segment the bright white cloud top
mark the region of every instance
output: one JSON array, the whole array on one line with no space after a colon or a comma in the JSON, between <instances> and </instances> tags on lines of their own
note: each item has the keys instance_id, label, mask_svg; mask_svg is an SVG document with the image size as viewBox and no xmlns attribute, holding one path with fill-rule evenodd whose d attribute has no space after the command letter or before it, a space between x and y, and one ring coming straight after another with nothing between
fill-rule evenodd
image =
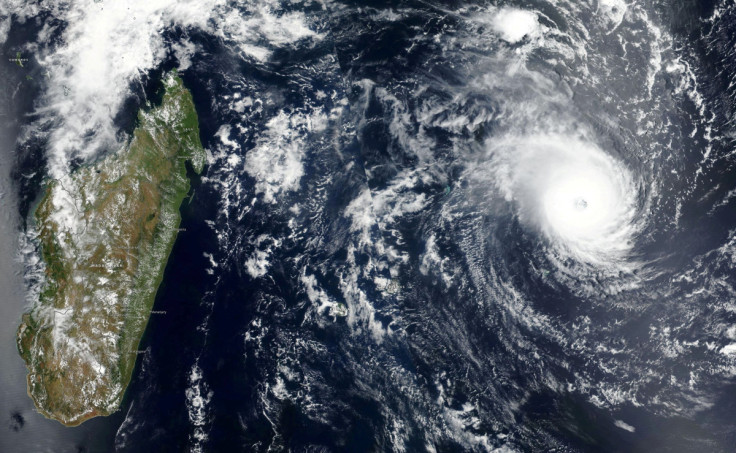
<instances>
[{"instance_id":1,"label":"bright white cloud top","mask_svg":"<svg viewBox=\"0 0 736 453\"><path fill-rule=\"evenodd\" d=\"M540 25L538 22L537 16L534 12L513 8L504 8L499 10L493 20L493 28L500 36L504 40L510 43L516 43L527 37L532 37L540 33Z\"/></svg>"},{"instance_id":2,"label":"bright white cloud top","mask_svg":"<svg viewBox=\"0 0 736 453\"><path fill-rule=\"evenodd\" d=\"M517 204L519 215L524 223L537 227L559 251L579 261L599 265L615 262L625 258L631 248L637 227L636 219L638 186L627 167L593 143L563 136L536 136L503 142L492 146L493 158L498 164L498 180L507 198Z\"/></svg>"}]
</instances>

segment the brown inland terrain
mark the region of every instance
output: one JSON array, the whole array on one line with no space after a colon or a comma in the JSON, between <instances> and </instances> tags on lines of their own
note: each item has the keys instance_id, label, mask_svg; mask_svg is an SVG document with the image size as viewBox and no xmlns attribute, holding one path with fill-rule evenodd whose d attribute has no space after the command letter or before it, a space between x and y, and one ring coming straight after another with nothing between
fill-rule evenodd
<instances>
[{"instance_id":1,"label":"brown inland terrain","mask_svg":"<svg viewBox=\"0 0 736 453\"><path fill-rule=\"evenodd\" d=\"M24 315L17 336L18 349L28 368L28 392L40 413L69 426L75 426L92 417L109 415L118 409L131 378L138 353L138 345L145 329L161 279L181 222L180 207L190 189L186 161L197 174L203 170L206 156L199 139L198 120L191 95L175 71L164 76L164 92L161 104L139 111L137 126L129 143L121 149L58 179L48 180L43 197L34 213L34 231L46 277L30 311Z\"/></svg>"}]
</instances>

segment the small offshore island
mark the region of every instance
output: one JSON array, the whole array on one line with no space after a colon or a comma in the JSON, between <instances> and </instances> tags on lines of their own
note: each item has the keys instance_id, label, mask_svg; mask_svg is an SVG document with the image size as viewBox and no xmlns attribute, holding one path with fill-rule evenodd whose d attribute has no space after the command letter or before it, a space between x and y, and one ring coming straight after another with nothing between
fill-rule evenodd
<instances>
[{"instance_id":1,"label":"small offshore island","mask_svg":"<svg viewBox=\"0 0 736 453\"><path fill-rule=\"evenodd\" d=\"M41 413L68 426L75 426L92 417L109 415L118 409L133 373L139 344L148 320L161 279L181 222L180 207L190 188L186 165L187 160L198 174L205 165L206 155L199 138L198 118L191 95L175 71L164 76L165 91L160 105L139 112L137 126L128 145L94 163L77 169L62 179L49 181L34 216L41 258L45 267L45 281L32 309L24 315L17 336L18 349L28 368L28 393Z\"/></svg>"}]
</instances>

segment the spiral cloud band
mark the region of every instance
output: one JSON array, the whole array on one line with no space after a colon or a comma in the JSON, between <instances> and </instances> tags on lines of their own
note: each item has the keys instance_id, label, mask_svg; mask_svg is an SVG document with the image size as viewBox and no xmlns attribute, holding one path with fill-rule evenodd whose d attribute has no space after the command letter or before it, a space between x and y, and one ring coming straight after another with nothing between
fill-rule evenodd
<instances>
[{"instance_id":1,"label":"spiral cloud band","mask_svg":"<svg viewBox=\"0 0 736 453\"><path fill-rule=\"evenodd\" d=\"M519 217L525 224L539 228L557 251L578 261L595 265L605 265L625 258L631 247L635 236L638 187L626 166L594 144L570 137L549 135L505 141L491 145L491 150L497 173L497 180L507 199L515 203L519 211Z\"/></svg>"}]
</instances>

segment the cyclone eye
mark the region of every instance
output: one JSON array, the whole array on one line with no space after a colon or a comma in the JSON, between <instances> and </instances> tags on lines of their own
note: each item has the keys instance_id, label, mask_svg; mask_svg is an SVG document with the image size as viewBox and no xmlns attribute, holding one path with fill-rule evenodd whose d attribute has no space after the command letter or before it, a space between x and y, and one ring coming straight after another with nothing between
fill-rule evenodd
<instances>
[{"instance_id":1,"label":"cyclone eye","mask_svg":"<svg viewBox=\"0 0 736 453\"><path fill-rule=\"evenodd\" d=\"M636 221L636 185L627 166L590 141L578 141L567 137L551 135L527 137L491 144L498 170L498 181L509 199L515 201L521 220L544 234L555 252L589 264L607 266L624 261L630 250L632 236L639 225Z\"/></svg>"},{"instance_id":2,"label":"cyclone eye","mask_svg":"<svg viewBox=\"0 0 736 453\"><path fill-rule=\"evenodd\" d=\"M586 200L582 198L579 198L575 200L575 208L579 211L585 210L587 208L588 204Z\"/></svg>"}]
</instances>

